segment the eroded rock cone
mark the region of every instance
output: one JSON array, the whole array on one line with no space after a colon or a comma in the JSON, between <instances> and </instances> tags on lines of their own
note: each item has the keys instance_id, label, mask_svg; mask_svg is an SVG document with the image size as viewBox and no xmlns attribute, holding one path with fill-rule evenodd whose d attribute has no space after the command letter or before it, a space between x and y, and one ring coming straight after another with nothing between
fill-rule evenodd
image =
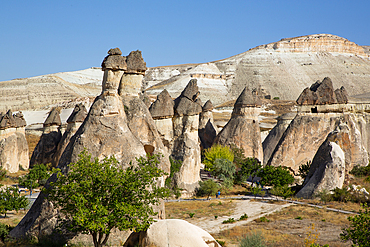
<instances>
[{"instance_id":1,"label":"eroded rock cone","mask_svg":"<svg viewBox=\"0 0 370 247\"><path fill-rule=\"evenodd\" d=\"M61 124L60 113L61 108L53 108L50 112L48 116L43 125L44 126L43 133L40 139L33 152L31 157L29 166L32 167L37 164L46 164L53 163L54 156L57 151L57 147L62 137L61 132L59 128Z\"/></svg>"},{"instance_id":2,"label":"eroded rock cone","mask_svg":"<svg viewBox=\"0 0 370 247\"><path fill-rule=\"evenodd\" d=\"M339 103L343 104L348 102L348 95L346 91L343 87L334 91L333 84L329 77L325 77L322 82L318 81L312 84L310 88L305 88L297 100L297 104L302 105L317 105L334 104Z\"/></svg>"},{"instance_id":3,"label":"eroded rock cone","mask_svg":"<svg viewBox=\"0 0 370 247\"><path fill-rule=\"evenodd\" d=\"M268 135L265 139L262 144L264 157L263 160L265 165L268 161L269 160L271 155L279 141L291 122L295 117L297 113L287 113L282 115L277 119L278 121L274 128L270 131Z\"/></svg>"},{"instance_id":4,"label":"eroded rock cone","mask_svg":"<svg viewBox=\"0 0 370 247\"><path fill-rule=\"evenodd\" d=\"M172 118L174 115L174 102L169 94L167 90L163 90L157 97L157 100L150 106L149 110L152 116L159 134L161 138L162 142L166 148L167 152L170 153L172 152L174 135L173 130L173 125Z\"/></svg>"},{"instance_id":5,"label":"eroded rock cone","mask_svg":"<svg viewBox=\"0 0 370 247\"><path fill-rule=\"evenodd\" d=\"M202 112L200 113L199 120L199 137L201 141L201 145L203 149L206 149L211 147L218 133L218 131L213 119L213 115L212 110L213 110L213 106L210 100L208 100L204 105L202 108Z\"/></svg>"},{"instance_id":6,"label":"eroded rock cone","mask_svg":"<svg viewBox=\"0 0 370 247\"><path fill-rule=\"evenodd\" d=\"M199 123L199 114L203 108L198 104L197 99L199 93L196 79L192 79L181 94L175 101L175 115L173 119L174 139L174 144L172 152L172 157L177 160L181 161L182 165L179 172L175 175L177 186L187 191L188 195L192 195L198 185L200 178L199 174L201 161L200 152L200 146L198 133Z\"/></svg>"},{"instance_id":7,"label":"eroded rock cone","mask_svg":"<svg viewBox=\"0 0 370 247\"><path fill-rule=\"evenodd\" d=\"M321 145L316 154L312 162L310 170L303 187L297 194L296 197L310 198L319 192L325 190L330 191L336 188L342 188L345 178L345 156L343 151L338 144L328 139Z\"/></svg>"},{"instance_id":8,"label":"eroded rock cone","mask_svg":"<svg viewBox=\"0 0 370 247\"><path fill-rule=\"evenodd\" d=\"M61 156L69 142L72 137L76 132L83 122L87 115L87 111L85 106L83 104L80 104L76 105L73 111L67 120L67 127L59 143L58 142L57 150L53 158L52 165L55 168L58 164Z\"/></svg>"},{"instance_id":9,"label":"eroded rock cone","mask_svg":"<svg viewBox=\"0 0 370 247\"><path fill-rule=\"evenodd\" d=\"M254 157L263 162L263 153L259 123L258 117L260 110L261 102L257 95L251 93L246 87L238 98L234 106L233 112L230 120L222 130L217 136L214 143L222 145L235 145L240 148L244 150L244 155L247 157Z\"/></svg>"}]
</instances>

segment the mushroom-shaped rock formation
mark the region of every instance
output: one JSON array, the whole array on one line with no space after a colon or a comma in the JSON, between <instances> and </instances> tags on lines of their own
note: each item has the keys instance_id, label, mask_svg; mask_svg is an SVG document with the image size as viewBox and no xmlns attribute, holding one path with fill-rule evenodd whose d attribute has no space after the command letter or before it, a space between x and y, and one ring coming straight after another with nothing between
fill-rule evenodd
<instances>
[{"instance_id":1,"label":"mushroom-shaped rock formation","mask_svg":"<svg viewBox=\"0 0 370 247\"><path fill-rule=\"evenodd\" d=\"M348 94L343 86L341 88L334 91L333 84L329 77L325 77L322 82L318 81L312 84L310 88L305 88L297 100L297 104L302 105L316 105L335 104L339 103L344 104L348 102Z\"/></svg>"},{"instance_id":2,"label":"mushroom-shaped rock formation","mask_svg":"<svg viewBox=\"0 0 370 247\"><path fill-rule=\"evenodd\" d=\"M11 173L18 172L20 166L25 169L28 169L29 165L29 150L27 141L25 135L25 129L26 123L23 116L21 112L14 114L12 114L11 110L7 110L9 111L4 115L0 114L0 167Z\"/></svg>"},{"instance_id":3,"label":"mushroom-shaped rock formation","mask_svg":"<svg viewBox=\"0 0 370 247\"><path fill-rule=\"evenodd\" d=\"M261 137L258 116L260 112L261 102L257 94L250 92L246 87L235 102L232 115L229 121L219 134L217 136L214 143L222 145L229 145L233 144L244 150L244 155L247 157L254 157L263 162L263 153Z\"/></svg>"},{"instance_id":4,"label":"mushroom-shaped rock formation","mask_svg":"<svg viewBox=\"0 0 370 247\"><path fill-rule=\"evenodd\" d=\"M121 98L118 94L118 88L121 77L124 72L119 59L118 64L113 63L109 66L103 66L104 73L102 85L102 93L96 98L89 111L83 123L70 140L59 161L58 167L64 173L68 173L68 164L78 161L78 156L84 149L94 157L101 159L114 155L123 169L127 167L130 161L136 162L135 158L146 155L144 147L140 141L136 138L127 125L127 119ZM46 199L46 195L41 193L21 222L11 231L10 236L17 238L28 236L40 237L46 234L59 234L54 230L58 222L59 211L49 202ZM56 176L52 176L47 182L55 181ZM74 237L71 232L70 236L58 236L65 238ZM164 213L160 210L159 217L163 217ZM107 56L119 56L118 54ZM105 58L106 62L110 58Z\"/></svg>"},{"instance_id":5,"label":"mushroom-shaped rock formation","mask_svg":"<svg viewBox=\"0 0 370 247\"><path fill-rule=\"evenodd\" d=\"M202 112L200 113L199 120L199 137L201 141L201 145L203 149L206 149L212 146L212 144L218 133L217 127L214 123L212 109L213 111L213 105L209 99L204 105L202 108Z\"/></svg>"},{"instance_id":6,"label":"mushroom-shaped rock formation","mask_svg":"<svg viewBox=\"0 0 370 247\"><path fill-rule=\"evenodd\" d=\"M33 152L31 157L29 166L32 167L37 164L48 164L53 162L54 156L57 150L57 147L60 141L62 136L61 132L59 128L61 125L60 111L61 109L55 106L50 112L43 125L44 126L43 133L40 139Z\"/></svg>"},{"instance_id":7,"label":"mushroom-shaped rock formation","mask_svg":"<svg viewBox=\"0 0 370 247\"><path fill-rule=\"evenodd\" d=\"M119 95L124 96L122 95L133 96L137 96L141 93L142 83L143 77L147 68L145 63L142 57L141 51L133 51L126 57L127 67L127 71L122 76L118 90Z\"/></svg>"},{"instance_id":8,"label":"mushroom-shaped rock formation","mask_svg":"<svg viewBox=\"0 0 370 247\"><path fill-rule=\"evenodd\" d=\"M55 167L58 165L59 161L60 158L71 138L82 124L87 115L87 111L85 106L81 103L82 104L77 104L71 114L67 120L67 127L59 143L58 142L57 150L53 158L52 162L52 166Z\"/></svg>"},{"instance_id":9,"label":"mushroom-shaped rock formation","mask_svg":"<svg viewBox=\"0 0 370 247\"><path fill-rule=\"evenodd\" d=\"M165 89L157 96L157 100L150 106L149 110L154 120L156 127L164 145L169 153L172 151L173 145L173 140L174 136L173 127L172 117L174 116L174 102L166 89Z\"/></svg>"},{"instance_id":10,"label":"mushroom-shaped rock formation","mask_svg":"<svg viewBox=\"0 0 370 247\"><path fill-rule=\"evenodd\" d=\"M192 195L198 185L200 178L199 174L200 170L201 158L199 138L198 134L199 122L199 114L202 110L202 107L196 102L199 93L196 79L192 79L181 94L175 101L175 115L173 119L174 139L174 143L172 153L173 158L182 162L182 165L179 172L175 176L176 182L178 187L186 190L187 195Z\"/></svg>"}]
</instances>

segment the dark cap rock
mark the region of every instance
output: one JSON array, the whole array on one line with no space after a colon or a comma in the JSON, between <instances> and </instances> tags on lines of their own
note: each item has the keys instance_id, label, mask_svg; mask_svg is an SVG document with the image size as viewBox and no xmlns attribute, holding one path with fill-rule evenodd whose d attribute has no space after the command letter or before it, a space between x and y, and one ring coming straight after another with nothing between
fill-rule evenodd
<instances>
[{"instance_id":1,"label":"dark cap rock","mask_svg":"<svg viewBox=\"0 0 370 247\"><path fill-rule=\"evenodd\" d=\"M253 93L247 89L247 87L244 88L244 89L237 99L234 105L234 109L236 107L242 108L247 107L261 107L262 105L261 99L260 99L256 93Z\"/></svg>"},{"instance_id":2,"label":"dark cap rock","mask_svg":"<svg viewBox=\"0 0 370 247\"><path fill-rule=\"evenodd\" d=\"M87 115L87 111L85 106L82 104L77 104L74 109L73 111L67 120L67 123L70 123L83 122Z\"/></svg>"},{"instance_id":3,"label":"dark cap rock","mask_svg":"<svg viewBox=\"0 0 370 247\"><path fill-rule=\"evenodd\" d=\"M196 79L191 79L181 94L175 101L175 113L179 116L190 116L199 114L202 110L201 102L198 98L200 92L199 92Z\"/></svg>"},{"instance_id":4,"label":"dark cap rock","mask_svg":"<svg viewBox=\"0 0 370 247\"><path fill-rule=\"evenodd\" d=\"M334 91L333 84L329 77L325 77L322 82L317 81L309 87L311 88L305 88L301 94L298 98L296 102L300 105L323 105L327 104L346 103L348 102L348 95L346 91L343 87Z\"/></svg>"},{"instance_id":5,"label":"dark cap rock","mask_svg":"<svg viewBox=\"0 0 370 247\"><path fill-rule=\"evenodd\" d=\"M166 89L165 89L157 96L157 100L150 106L149 110L151 114L154 119L164 118L171 117L174 115L174 102Z\"/></svg>"},{"instance_id":6,"label":"dark cap rock","mask_svg":"<svg viewBox=\"0 0 370 247\"><path fill-rule=\"evenodd\" d=\"M48 116L43 125L44 127L53 126L51 125L56 125L60 126L61 124L60 111L62 110L58 107L54 107L50 112Z\"/></svg>"},{"instance_id":7,"label":"dark cap rock","mask_svg":"<svg viewBox=\"0 0 370 247\"><path fill-rule=\"evenodd\" d=\"M13 116L15 120L16 124L16 126L17 128L21 127L25 127L27 125L22 112L19 112L13 115Z\"/></svg>"},{"instance_id":8,"label":"dark cap rock","mask_svg":"<svg viewBox=\"0 0 370 247\"><path fill-rule=\"evenodd\" d=\"M137 50L138 51L131 51L129 55L126 57L127 69L127 73L132 73L145 74L145 72L147 69L146 64L143 59L141 51Z\"/></svg>"},{"instance_id":9,"label":"dark cap rock","mask_svg":"<svg viewBox=\"0 0 370 247\"><path fill-rule=\"evenodd\" d=\"M101 66L103 71L108 70L106 69L117 70L127 70L126 57L121 56L122 53L119 48L112 48L114 49L110 49L108 52L109 55L105 57L103 61Z\"/></svg>"},{"instance_id":10,"label":"dark cap rock","mask_svg":"<svg viewBox=\"0 0 370 247\"><path fill-rule=\"evenodd\" d=\"M12 110L8 110L8 112L1 117L0 122L0 129L15 128L16 126L16 122L11 111Z\"/></svg>"},{"instance_id":11,"label":"dark cap rock","mask_svg":"<svg viewBox=\"0 0 370 247\"><path fill-rule=\"evenodd\" d=\"M209 100L203 105L202 110L203 112L210 111L212 111L214 108L212 102Z\"/></svg>"}]
</instances>

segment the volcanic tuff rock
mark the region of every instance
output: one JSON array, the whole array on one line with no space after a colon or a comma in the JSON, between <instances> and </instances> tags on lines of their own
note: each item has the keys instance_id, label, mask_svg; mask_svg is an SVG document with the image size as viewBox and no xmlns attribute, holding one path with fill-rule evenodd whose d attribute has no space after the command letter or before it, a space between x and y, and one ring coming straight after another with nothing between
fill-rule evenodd
<instances>
[{"instance_id":1,"label":"volcanic tuff rock","mask_svg":"<svg viewBox=\"0 0 370 247\"><path fill-rule=\"evenodd\" d=\"M118 70L105 68L102 86L102 92L95 100L86 118L68 144L59 161L58 167L64 173L68 172L68 164L78 161L78 156L84 149L94 157L101 159L114 155L122 168L127 167L129 161L135 162L135 157L145 156L146 154L143 146L130 130L127 124L127 119L122 101L118 93L118 88L123 71L119 69ZM32 236L39 237L53 232L58 220L58 212L51 203L44 199L45 195L41 194L37 199L27 214L17 226L10 233L11 237L21 238L27 236ZM53 176L47 182L53 181L57 178ZM113 68L119 68L118 66L112 65ZM159 212L161 216L165 213Z\"/></svg>"},{"instance_id":2,"label":"volcanic tuff rock","mask_svg":"<svg viewBox=\"0 0 370 247\"><path fill-rule=\"evenodd\" d=\"M334 104L338 103L340 104L344 104L348 102L348 95L343 85L341 88L334 91L332 82L330 78L325 77L322 82L318 81L312 84L310 88L305 88L297 100L297 104L302 105L313 105Z\"/></svg>"},{"instance_id":3,"label":"volcanic tuff rock","mask_svg":"<svg viewBox=\"0 0 370 247\"><path fill-rule=\"evenodd\" d=\"M213 103L219 104L237 97L239 93L245 86L250 90L257 89L260 96L269 95L286 100L296 100L304 88L309 87L313 81L321 80L325 77L333 78L334 88L338 88L343 85L351 96L361 94L369 99L370 89L367 82L370 77L370 65L369 54L364 52L364 48L344 38L328 34L316 34L281 40L273 43L259 46L248 51L225 59L204 64L192 64L149 68L143 81L147 86L147 92L151 94L157 94L164 89L167 89L172 97L177 97L182 89L182 85L192 78L197 78L202 100L211 99Z\"/></svg>"},{"instance_id":4,"label":"volcanic tuff rock","mask_svg":"<svg viewBox=\"0 0 370 247\"><path fill-rule=\"evenodd\" d=\"M43 125L44 126L43 133L40 139L33 152L31 157L29 166L32 167L37 164L44 164L53 163L54 157L57 151L57 148L62 136L60 129L61 122L60 115L60 108L53 108L50 112L48 116Z\"/></svg>"},{"instance_id":5,"label":"volcanic tuff rock","mask_svg":"<svg viewBox=\"0 0 370 247\"><path fill-rule=\"evenodd\" d=\"M345 156L343 150L334 142L327 140L319 147L317 153L313 159L309 173L302 189L297 193L297 197L310 198L317 193L323 190L329 191L337 188L341 188L343 185L345 177Z\"/></svg>"},{"instance_id":6,"label":"volcanic tuff rock","mask_svg":"<svg viewBox=\"0 0 370 247\"><path fill-rule=\"evenodd\" d=\"M20 166L27 170L29 166L29 151L27 141L25 135L25 129L26 123L23 116L21 112L14 114L9 110L6 114L2 115L0 112L0 167L11 173L18 172Z\"/></svg>"},{"instance_id":7,"label":"volcanic tuff rock","mask_svg":"<svg viewBox=\"0 0 370 247\"><path fill-rule=\"evenodd\" d=\"M263 153L261 137L258 117L260 110L260 101L257 95L251 93L246 87L240 95L235 103L232 115L230 120L222 130L217 136L214 143L222 145L229 145L233 144L240 148L244 150L244 155L247 157L255 157L263 163Z\"/></svg>"},{"instance_id":8,"label":"volcanic tuff rock","mask_svg":"<svg viewBox=\"0 0 370 247\"><path fill-rule=\"evenodd\" d=\"M201 139L201 145L203 149L206 149L211 147L218 133L218 130L216 124L214 123L212 109L213 111L213 106L210 100L208 100L204 105L202 108L202 111L199 116L199 130L198 130L200 141Z\"/></svg>"},{"instance_id":9,"label":"volcanic tuff rock","mask_svg":"<svg viewBox=\"0 0 370 247\"><path fill-rule=\"evenodd\" d=\"M161 93L157 95L157 98L155 102L153 102L149 109L150 112L154 120L155 119L159 119L172 117L174 114L174 102L165 88Z\"/></svg>"},{"instance_id":10,"label":"volcanic tuff rock","mask_svg":"<svg viewBox=\"0 0 370 247\"><path fill-rule=\"evenodd\" d=\"M79 104L77 105L76 105L73 111L67 120L68 125L59 142L57 146L57 148L56 152L53 157L52 162L52 166L55 167L58 165L59 161L60 158L65 149L73 135L75 134L78 129L82 124L87 115L87 111L85 106L83 104Z\"/></svg>"},{"instance_id":11,"label":"volcanic tuff rock","mask_svg":"<svg viewBox=\"0 0 370 247\"><path fill-rule=\"evenodd\" d=\"M192 194L197 186L200 179L200 174L199 176L201 160L200 147L198 132L199 122L199 114L202 110L202 108L196 100L199 94L197 84L197 80L190 80L188 84L179 97L175 101L175 115L173 119L174 141L172 153L173 158L182 162L182 165L179 172L175 176L176 181L179 188L185 189L188 193Z\"/></svg>"},{"instance_id":12,"label":"volcanic tuff rock","mask_svg":"<svg viewBox=\"0 0 370 247\"><path fill-rule=\"evenodd\" d=\"M182 246L186 247L190 246L205 247L221 247L218 243L209 233L198 227L184 220L174 219L167 219L158 221L152 224L147 231L138 233L132 233L129 238L123 246L128 247L141 246L139 247L152 246L158 247L177 246Z\"/></svg>"},{"instance_id":13,"label":"volcanic tuff rock","mask_svg":"<svg viewBox=\"0 0 370 247\"><path fill-rule=\"evenodd\" d=\"M291 122L295 117L297 113L287 113L282 115L277 119L278 121L276 125L274 127L269 133L262 143L264 157L263 160L264 161L263 165L265 165L268 161L271 155L279 141Z\"/></svg>"}]
</instances>

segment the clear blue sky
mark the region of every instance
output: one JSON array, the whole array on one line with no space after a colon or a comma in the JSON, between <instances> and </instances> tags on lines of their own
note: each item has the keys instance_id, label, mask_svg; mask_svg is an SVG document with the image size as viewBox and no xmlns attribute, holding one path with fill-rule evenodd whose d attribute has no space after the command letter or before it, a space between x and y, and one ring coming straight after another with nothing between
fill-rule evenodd
<instances>
[{"instance_id":1,"label":"clear blue sky","mask_svg":"<svg viewBox=\"0 0 370 247\"><path fill-rule=\"evenodd\" d=\"M141 50L148 67L189 63L198 63L223 59L246 51L258 45L270 43L284 38L319 33L329 33L344 37L360 45L370 45L370 0L340 0L330 1L322 0L268 1L260 0L246 1L218 0L158 1L153 0L117 1L48 0L8 1L2 0L0 4L0 81L59 72L79 70L100 65L108 50L118 46L126 56L131 50Z\"/></svg>"}]
</instances>

